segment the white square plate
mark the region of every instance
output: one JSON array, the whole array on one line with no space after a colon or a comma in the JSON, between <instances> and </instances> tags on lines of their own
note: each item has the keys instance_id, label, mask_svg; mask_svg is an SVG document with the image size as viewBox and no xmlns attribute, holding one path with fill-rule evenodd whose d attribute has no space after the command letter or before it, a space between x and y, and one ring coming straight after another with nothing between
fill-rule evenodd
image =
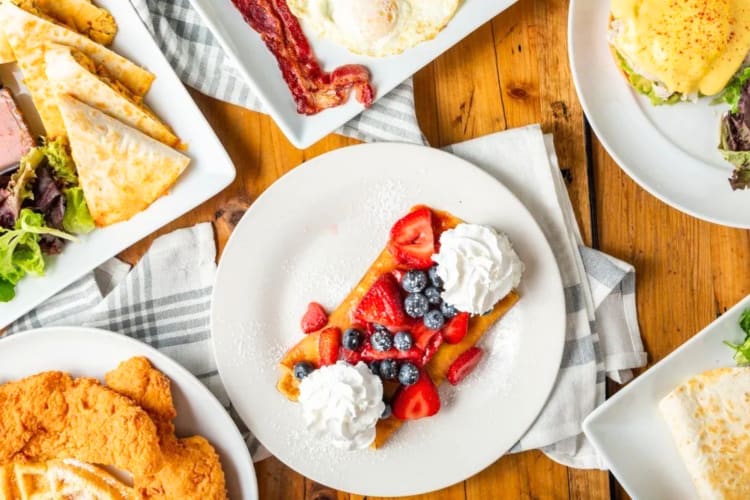
<instances>
[{"instance_id":1,"label":"white square plate","mask_svg":"<svg viewBox=\"0 0 750 500\"><path fill-rule=\"evenodd\" d=\"M113 46L115 51L143 66L157 76L151 90L146 97L146 103L171 126L189 147L186 153L192 161L171 191L145 210L128 221L95 231L66 246L60 255L46 258L46 274L40 277L28 276L17 285L15 300L0 304L0 326L5 326L102 263L203 202L231 183L235 175L234 167L224 148L161 52L129 2L118 0L98 0L98 4L110 11L119 25L119 31ZM10 80L12 76L11 65L0 66L0 79L16 92L17 88ZM29 102L28 96L17 96L22 108Z\"/></svg>"},{"instance_id":2,"label":"white square plate","mask_svg":"<svg viewBox=\"0 0 750 500\"><path fill-rule=\"evenodd\" d=\"M290 141L298 148L306 148L338 128L361 112L364 108L353 97L344 105L323 111L312 117L298 114L290 92L279 71L277 62L255 31L247 24L230 0L190 0L195 9L199 12L225 51L234 61L249 86ZM482 25L513 4L517 0L464 0L453 19L433 40L425 42L399 55L383 58L374 58L353 54L339 46L316 38L307 33L312 47L327 72L343 64L362 64L371 71L372 83L376 90L376 99L384 95Z\"/></svg>"},{"instance_id":3,"label":"white square plate","mask_svg":"<svg viewBox=\"0 0 750 500\"><path fill-rule=\"evenodd\" d=\"M676 387L692 376L714 368L734 366L732 350L722 343L726 340L737 343L745 337L737 323L742 311L750 306L749 295L694 337L635 380L596 410L584 421L583 428L586 435L607 462L612 472L633 499L670 499L693 500L698 498L691 479L674 443L669 428L658 412L658 402Z\"/></svg>"}]
</instances>

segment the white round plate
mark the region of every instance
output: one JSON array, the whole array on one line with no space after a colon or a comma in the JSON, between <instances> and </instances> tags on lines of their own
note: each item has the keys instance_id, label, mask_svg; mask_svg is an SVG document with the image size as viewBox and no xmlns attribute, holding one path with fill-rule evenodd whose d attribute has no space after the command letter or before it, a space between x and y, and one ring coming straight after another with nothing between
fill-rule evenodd
<instances>
[{"instance_id":1,"label":"white round plate","mask_svg":"<svg viewBox=\"0 0 750 500\"><path fill-rule=\"evenodd\" d=\"M254 203L234 231L219 265L212 305L212 329L219 372L237 411L258 439L281 461L305 476L333 488L370 496L395 496L427 492L459 482L491 464L517 442L541 410L556 379L564 344L565 314L563 291L555 260L544 235L526 209L505 187L477 167L446 153L418 146L380 143L340 149L307 162L280 179ZM527 268L520 290L521 300L482 340L488 354L474 372L455 389L446 384L440 389L443 408L436 416L406 423L381 450L341 451L319 442L305 430L300 407L276 391L278 359L303 336L298 323L308 303L314 300L333 310L365 272L386 243L391 225L419 202L451 212L469 222L489 225L508 233Z\"/></svg>"},{"instance_id":2,"label":"white round plate","mask_svg":"<svg viewBox=\"0 0 750 500\"><path fill-rule=\"evenodd\" d=\"M256 478L250 455L242 437L230 417L219 402L207 388L183 367L153 348L132 338L98 329L73 327L49 327L17 334L0 340L0 384L45 371L64 371L76 376L94 377L102 381L105 373L117 367L119 363L134 356L144 356L170 379L173 398L177 413L175 422L177 436L184 437L199 434L208 439L220 456L230 499L258 499Z\"/></svg>"},{"instance_id":3,"label":"white round plate","mask_svg":"<svg viewBox=\"0 0 750 500\"><path fill-rule=\"evenodd\" d=\"M648 99L632 90L614 62L607 40L610 2L605 0L573 0L570 5L568 33L569 54L573 77L580 101L591 126L606 149L625 172L646 190L669 205L698 218L728 226L750 228L750 191L732 191L728 181L733 167L718 153L720 118L728 106L710 104L712 98L703 98L696 104L685 103L669 106L652 106Z\"/></svg>"}]
</instances>

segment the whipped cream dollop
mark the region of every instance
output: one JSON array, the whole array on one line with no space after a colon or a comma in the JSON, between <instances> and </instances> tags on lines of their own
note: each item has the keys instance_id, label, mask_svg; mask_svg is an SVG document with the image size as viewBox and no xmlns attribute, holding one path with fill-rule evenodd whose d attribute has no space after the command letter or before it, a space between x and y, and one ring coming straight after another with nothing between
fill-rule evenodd
<instances>
[{"instance_id":1,"label":"whipped cream dollop","mask_svg":"<svg viewBox=\"0 0 750 500\"><path fill-rule=\"evenodd\" d=\"M476 314L482 314L492 309L494 305L519 285L524 268L523 263L513 249L509 238L489 227L475 224L460 224L453 229L443 232L440 238L440 251L433 256L433 261L438 264L437 273L444 282L443 300L460 311Z\"/></svg>"},{"instance_id":2,"label":"whipped cream dollop","mask_svg":"<svg viewBox=\"0 0 750 500\"><path fill-rule=\"evenodd\" d=\"M301 381L299 399L307 428L319 437L330 442L337 448L351 450L367 448L374 440L376 431L375 427L384 410L382 381L372 373L365 363L359 362L355 367L339 360L338 363L317 369Z\"/></svg>"}]
</instances>

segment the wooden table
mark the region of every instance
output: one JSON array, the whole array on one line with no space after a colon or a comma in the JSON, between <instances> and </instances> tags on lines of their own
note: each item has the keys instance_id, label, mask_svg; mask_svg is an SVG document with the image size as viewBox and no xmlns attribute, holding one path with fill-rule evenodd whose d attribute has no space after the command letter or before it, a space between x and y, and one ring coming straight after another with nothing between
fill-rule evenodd
<instances>
[{"instance_id":1,"label":"wooden table","mask_svg":"<svg viewBox=\"0 0 750 500\"><path fill-rule=\"evenodd\" d=\"M637 295L642 333L652 364L666 355L750 292L750 232L711 225L683 214L658 201L630 180L604 151L588 127L574 90L568 65L566 35L568 1L562 0L523 0L481 28L415 76L417 112L423 131L433 146L443 146L493 132L539 122L545 131L554 133L557 151L586 244L634 264L637 270ZM193 93L237 166L237 180L222 193L156 234L222 216L222 220L231 222L243 205L250 202L279 177L305 160L357 141L331 135L305 151L295 150L268 117ZM607 472L571 470L553 462L537 451L505 457L467 481L421 498L438 499L593 499L628 498ZM256 465L262 499L297 499L362 498L326 489L288 469L274 458ZM125 252L122 257L134 262L147 248L155 235ZM218 243L222 248L228 234L227 224L219 224Z\"/></svg>"}]
</instances>

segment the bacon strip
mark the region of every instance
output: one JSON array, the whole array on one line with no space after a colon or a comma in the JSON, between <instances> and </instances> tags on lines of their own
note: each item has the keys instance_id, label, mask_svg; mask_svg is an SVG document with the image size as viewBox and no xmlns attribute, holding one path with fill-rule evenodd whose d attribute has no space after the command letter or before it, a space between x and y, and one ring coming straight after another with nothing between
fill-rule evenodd
<instances>
[{"instance_id":1,"label":"bacon strip","mask_svg":"<svg viewBox=\"0 0 750 500\"><path fill-rule=\"evenodd\" d=\"M292 94L299 114L312 115L326 109L340 105L347 101L350 92L354 91L356 99L368 109L374 101L374 91L370 83L370 72L362 65L344 65L329 73L323 71L311 48L298 20L290 11L285 0L232 0L246 21L260 36L277 60L283 76Z\"/></svg>"}]
</instances>

